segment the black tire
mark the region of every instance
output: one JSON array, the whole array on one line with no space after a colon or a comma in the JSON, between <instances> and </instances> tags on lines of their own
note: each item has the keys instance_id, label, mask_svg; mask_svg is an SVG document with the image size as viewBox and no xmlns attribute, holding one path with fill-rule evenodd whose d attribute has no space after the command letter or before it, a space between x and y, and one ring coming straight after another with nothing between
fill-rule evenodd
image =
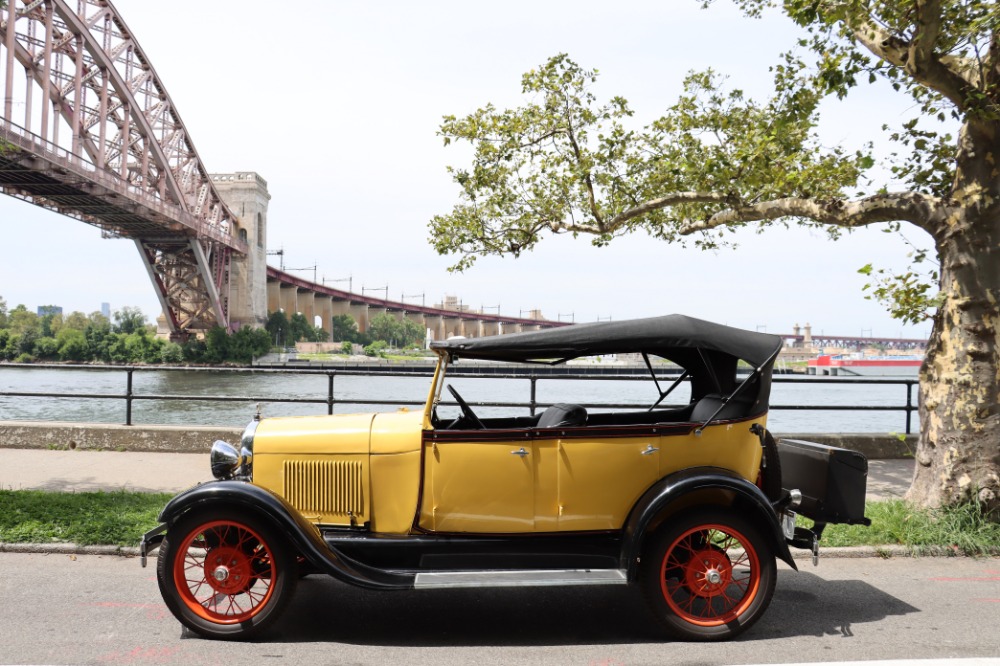
<instances>
[{"instance_id":1,"label":"black tire","mask_svg":"<svg viewBox=\"0 0 1000 666\"><path fill-rule=\"evenodd\" d=\"M170 527L159 549L157 575L160 590L167 607L184 626L207 638L238 640L250 638L265 630L280 614L292 596L298 576L295 558L284 539L263 520L231 510L200 511L184 516Z\"/></svg>"},{"instance_id":2,"label":"black tire","mask_svg":"<svg viewBox=\"0 0 1000 666\"><path fill-rule=\"evenodd\" d=\"M645 598L656 617L671 636L685 640L710 641L730 639L742 633L762 616L772 599L776 580L776 565L772 546L756 525L724 509L707 508L686 513L668 520L654 535L640 562L639 583Z\"/></svg>"}]
</instances>

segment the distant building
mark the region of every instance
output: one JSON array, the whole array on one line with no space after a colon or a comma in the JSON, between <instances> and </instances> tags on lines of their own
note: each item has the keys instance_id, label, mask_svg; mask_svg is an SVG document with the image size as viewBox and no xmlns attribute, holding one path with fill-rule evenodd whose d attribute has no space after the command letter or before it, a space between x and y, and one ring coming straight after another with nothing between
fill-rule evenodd
<instances>
[{"instance_id":1,"label":"distant building","mask_svg":"<svg viewBox=\"0 0 1000 666\"><path fill-rule=\"evenodd\" d=\"M110 304L106 302L102 302L100 310L102 315L106 318L110 320L111 314Z\"/></svg>"},{"instance_id":2,"label":"distant building","mask_svg":"<svg viewBox=\"0 0 1000 666\"><path fill-rule=\"evenodd\" d=\"M44 306L37 306L37 315L41 317L52 315L62 315L64 309L60 306L50 305Z\"/></svg>"}]
</instances>

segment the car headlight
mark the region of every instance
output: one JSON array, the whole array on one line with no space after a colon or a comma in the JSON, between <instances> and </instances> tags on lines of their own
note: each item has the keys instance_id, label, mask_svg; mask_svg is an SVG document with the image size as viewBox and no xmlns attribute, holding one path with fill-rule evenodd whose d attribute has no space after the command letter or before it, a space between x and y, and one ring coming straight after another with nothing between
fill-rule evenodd
<instances>
[{"instance_id":1,"label":"car headlight","mask_svg":"<svg viewBox=\"0 0 1000 666\"><path fill-rule=\"evenodd\" d=\"M210 460L211 470L214 477L218 479L231 479L235 478L248 480L252 478L253 445L254 435L259 421L254 420L247 426L241 437L241 449L237 450L232 444L219 440L215 441L211 447Z\"/></svg>"}]
</instances>

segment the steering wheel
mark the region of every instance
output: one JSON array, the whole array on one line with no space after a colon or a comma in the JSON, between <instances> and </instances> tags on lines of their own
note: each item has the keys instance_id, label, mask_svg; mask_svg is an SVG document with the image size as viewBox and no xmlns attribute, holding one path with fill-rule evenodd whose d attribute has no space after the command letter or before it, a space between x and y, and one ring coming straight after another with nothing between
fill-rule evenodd
<instances>
[{"instance_id":1,"label":"steering wheel","mask_svg":"<svg viewBox=\"0 0 1000 666\"><path fill-rule=\"evenodd\" d=\"M482 422L472 410L468 404L453 387L449 384L445 386L460 407L462 414L459 418L452 422L446 429L454 429L463 416L477 429L487 429Z\"/></svg>"}]
</instances>

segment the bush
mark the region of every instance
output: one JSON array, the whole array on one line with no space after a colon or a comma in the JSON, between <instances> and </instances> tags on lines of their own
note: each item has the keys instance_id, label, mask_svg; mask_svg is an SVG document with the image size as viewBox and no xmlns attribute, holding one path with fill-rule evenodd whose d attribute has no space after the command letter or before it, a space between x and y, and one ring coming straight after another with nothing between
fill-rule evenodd
<instances>
[{"instance_id":1,"label":"bush","mask_svg":"<svg viewBox=\"0 0 1000 666\"><path fill-rule=\"evenodd\" d=\"M40 337L35 343L34 350L34 354L39 358L47 360L55 359L58 355L59 351L59 344L55 338L51 337Z\"/></svg>"},{"instance_id":2,"label":"bush","mask_svg":"<svg viewBox=\"0 0 1000 666\"><path fill-rule=\"evenodd\" d=\"M371 357L384 357L386 356L385 352L389 345L383 340L377 340L363 348L365 355Z\"/></svg>"},{"instance_id":3,"label":"bush","mask_svg":"<svg viewBox=\"0 0 1000 666\"><path fill-rule=\"evenodd\" d=\"M65 327L57 334L56 339L59 344L58 351L60 360L79 361L83 361L88 359L90 352L85 334L80 330Z\"/></svg>"},{"instance_id":4,"label":"bush","mask_svg":"<svg viewBox=\"0 0 1000 666\"><path fill-rule=\"evenodd\" d=\"M37 359L33 355L26 353L20 353L14 360L15 362L20 363L30 363L35 361Z\"/></svg>"},{"instance_id":5,"label":"bush","mask_svg":"<svg viewBox=\"0 0 1000 666\"><path fill-rule=\"evenodd\" d=\"M167 342L163 347L160 354L160 361L167 364L178 364L184 362L184 350L179 344L171 342Z\"/></svg>"},{"instance_id":6,"label":"bush","mask_svg":"<svg viewBox=\"0 0 1000 666\"><path fill-rule=\"evenodd\" d=\"M353 355L353 343L348 341L344 341L341 347L340 353L348 356Z\"/></svg>"}]
</instances>

